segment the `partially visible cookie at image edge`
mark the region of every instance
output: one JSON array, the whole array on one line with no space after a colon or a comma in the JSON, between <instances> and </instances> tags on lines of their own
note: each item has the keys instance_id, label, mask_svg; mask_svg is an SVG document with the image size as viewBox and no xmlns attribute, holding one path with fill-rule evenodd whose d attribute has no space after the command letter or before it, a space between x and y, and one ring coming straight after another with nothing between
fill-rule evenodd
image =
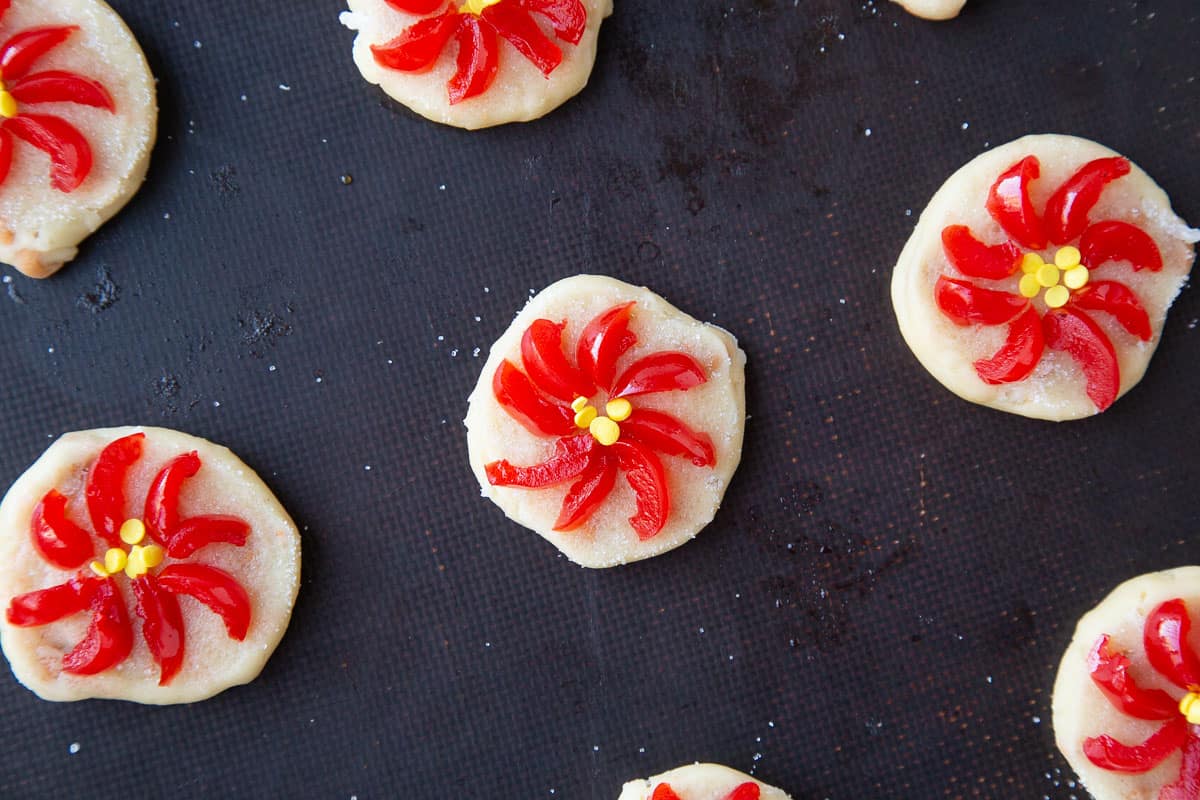
<instances>
[{"instance_id":1,"label":"partially visible cookie at image edge","mask_svg":"<svg viewBox=\"0 0 1200 800\"><path fill-rule=\"evenodd\" d=\"M695 763L676 768L650 778L633 780L625 784L617 800L791 800L782 790L766 784L749 775L719 764L707 763Z\"/></svg>"},{"instance_id":2,"label":"partially visible cookie at image edge","mask_svg":"<svg viewBox=\"0 0 1200 800\"><path fill-rule=\"evenodd\" d=\"M52 3L29 0L0 0L0 38L4 61L0 85L0 259L33 278L46 278L77 255L78 245L133 198L143 182L156 136L157 112L154 80L137 41L118 15L101 0L56 0Z\"/></svg>"}]
</instances>

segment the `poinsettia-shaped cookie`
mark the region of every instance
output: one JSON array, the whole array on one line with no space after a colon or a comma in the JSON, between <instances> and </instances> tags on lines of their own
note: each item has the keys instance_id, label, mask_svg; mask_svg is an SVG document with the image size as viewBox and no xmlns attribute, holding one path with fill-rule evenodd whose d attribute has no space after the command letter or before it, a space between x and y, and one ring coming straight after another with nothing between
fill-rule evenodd
<instances>
[{"instance_id":1,"label":"poinsettia-shaped cookie","mask_svg":"<svg viewBox=\"0 0 1200 800\"><path fill-rule=\"evenodd\" d=\"M0 0L0 259L32 277L47 277L76 255L78 244L124 206L142 184L155 136L157 114L153 79L136 40L115 12L100 0Z\"/></svg>"},{"instance_id":2,"label":"poinsettia-shaped cookie","mask_svg":"<svg viewBox=\"0 0 1200 800\"><path fill-rule=\"evenodd\" d=\"M597 36L602 19L613 11L610 0L350 0L350 10L342 15L343 24L359 32L354 44L354 60L366 80L380 86L388 95L426 118L449 125L471 129L538 118L579 92L586 84L595 60Z\"/></svg>"},{"instance_id":3,"label":"poinsettia-shaped cookie","mask_svg":"<svg viewBox=\"0 0 1200 800\"><path fill-rule=\"evenodd\" d=\"M1041 135L1022 138L978 157L954 174L930 201L901 255L893 275L892 298L902 334L923 365L948 388L968 400L1023 415L1052 420L1074 419L1103 411L1140 380L1159 341L1168 308L1188 276L1194 256L1193 244L1200 236L1173 214L1167 197L1147 175L1123 157L1091 141L1067 136Z\"/></svg>"},{"instance_id":4,"label":"poinsettia-shaped cookie","mask_svg":"<svg viewBox=\"0 0 1200 800\"><path fill-rule=\"evenodd\" d=\"M255 678L285 631L298 586L300 549L297 529L265 485L228 450L201 439L163 428L87 430L64 435L14 484L0 505L0 600L6 606L0 641L18 679L45 699L117 698L157 704L195 701Z\"/></svg>"},{"instance_id":5,"label":"poinsettia-shaped cookie","mask_svg":"<svg viewBox=\"0 0 1200 800\"><path fill-rule=\"evenodd\" d=\"M696 763L680 767L650 778L631 781L625 784L618 800L790 800L789 796L779 789L765 784L746 774L723 765L708 763Z\"/></svg>"},{"instance_id":6,"label":"poinsettia-shaped cookie","mask_svg":"<svg viewBox=\"0 0 1200 800\"><path fill-rule=\"evenodd\" d=\"M728 332L687 316L650 291L601 276L575 276L552 285L532 299L493 348L471 400L466 420L471 463L485 495L493 499L511 518L541 534L577 563L592 567L610 566L656 555L684 543L712 519L739 460L744 424L744 355Z\"/></svg>"},{"instance_id":7,"label":"poinsettia-shaped cookie","mask_svg":"<svg viewBox=\"0 0 1200 800\"><path fill-rule=\"evenodd\" d=\"M1096 800L1197 800L1200 796L1200 626L1200 567L1185 567L1137 577L1121 585L1081 619L1060 665L1053 696L1053 720L1057 745Z\"/></svg>"}]
</instances>

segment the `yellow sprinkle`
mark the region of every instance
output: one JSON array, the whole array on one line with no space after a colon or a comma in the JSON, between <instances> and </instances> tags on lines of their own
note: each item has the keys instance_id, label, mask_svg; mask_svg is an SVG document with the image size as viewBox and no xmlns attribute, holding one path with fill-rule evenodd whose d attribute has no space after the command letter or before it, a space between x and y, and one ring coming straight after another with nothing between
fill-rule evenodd
<instances>
[{"instance_id":1,"label":"yellow sprinkle","mask_svg":"<svg viewBox=\"0 0 1200 800\"><path fill-rule=\"evenodd\" d=\"M128 555L125 573L131 579L137 578L143 575L148 571L144 561L144 548L139 545L135 545Z\"/></svg>"},{"instance_id":2,"label":"yellow sprinkle","mask_svg":"<svg viewBox=\"0 0 1200 800\"><path fill-rule=\"evenodd\" d=\"M18 103L9 91L0 91L0 116L7 118L12 118L18 116Z\"/></svg>"},{"instance_id":3,"label":"yellow sprinkle","mask_svg":"<svg viewBox=\"0 0 1200 800\"><path fill-rule=\"evenodd\" d=\"M1048 307L1053 308L1059 308L1065 305L1069 299L1070 294L1068 289L1064 286L1058 285L1047 289L1044 299Z\"/></svg>"},{"instance_id":4,"label":"yellow sprinkle","mask_svg":"<svg viewBox=\"0 0 1200 800\"><path fill-rule=\"evenodd\" d=\"M1022 261L1021 266L1023 273L1035 273L1045 262L1038 253L1030 252L1024 255Z\"/></svg>"},{"instance_id":5,"label":"yellow sprinkle","mask_svg":"<svg viewBox=\"0 0 1200 800\"><path fill-rule=\"evenodd\" d=\"M572 411L578 412L582 411L588 404L588 398L579 395L571 404Z\"/></svg>"},{"instance_id":6,"label":"yellow sprinkle","mask_svg":"<svg viewBox=\"0 0 1200 800\"><path fill-rule=\"evenodd\" d=\"M611 419L601 416L593 420L589 427L590 432L599 443L606 446L612 445L618 441L620 436L620 430L618 424Z\"/></svg>"},{"instance_id":7,"label":"yellow sprinkle","mask_svg":"<svg viewBox=\"0 0 1200 800\"><path fill-rule=\"evenodd\" d=\"M1059 280L1059 270L1054 264L1045 264L1034 273L1039 284L1044 287L1051 287L1056 285Z\"/></svg>"},{"instance_id":8,"label":"yellow sprinkle","mask_svg":"<svg viewBox=\"0 0 1200 800\"><path fill-rule=\"evenodd\" d=\"M142 559L146 568L153 568L161 564L165 556L165 552L160 545L152 544L145 547L142 552Z\"/></svg>"},{"instance_id":9,"label":"yellow sprinkle","mask_svg":"<svg viewBox=\"0 0 1200 800\"><path fill-rule=\"evenodd\" d=\"M1067 246L1059 249L1056 253L1054 259L1056 265L1062 269L1067 269L1077 266L1081 263L1081 253L1075 246Z\"/></svg>"},{"instance_id":10,"label":"yellow sprinkle","mask_svg":"<svg viewBox=\"0 0 1200 800\"><path fill-rule=\"evenodd\" d=\"M92 561L89 566L96 575L102 578L106 578L109 574L106 570L103 564L98 561Z\"/></svg>"},{"instance_id":11,"label":"yellow sprinkle","mask_svg":"<svg viewBox=\"0 0 1200 800\"><path fill-rule=\"evenodd\" d=\"M127 544L133 545L138 544L142 541L145 536L145 525L140 519L132 518L125 521L122 525L119 532L120 539Z\"/></svg>"},{"instance_id":12,"label":"yellow sprinkle","mask_svg":"<svg viewBox=\"0 0 1200 800\"><path fill-rule=\"evenodd\" d=\"M1194 692L1190 692L1181 699L1179 706L1179 710L1187 719L1190 724L1200 724L1200 695Z\"/></svg>"},{"instance_id":13,"label":"yellow sprinkle","mask_svg":"<svg viewBox=\"0 0 1200 800\"><path fill-rule=\"evenodd\" d=\"M467 0L464 6L467 10L476 15L481 14L486 7L493 5L501 0Z\"/></svg>"},{"instance_id":14,"label":"yellow sprinkle","mask_svg":"<svg viewBox=\"0 0 1200 800\"><path fill-rule=\"evenodd\" d=\"M110 574L120 572L125 568L127 561L127 555L125 551L120 548L111 548L106 551L104 558L104 567L106 572Z\"/></svg>"},{"instance_id":15,"label":"yellow sprinkle","mask_svg":"<svg viewBox=\"0 0 1200 800\"><path fill-rule=\"evenodd\" d=\"M1063 274L1063 283L1070 289L1079 289L1086 285L1090 279L1090 275L1089 270L1085 267L1080 265L1066 270Z\"/></svg>"},{"instance_id":16,"label":"yellow sprinkle","mask_svg":"<svg viewBox=\"0 0 1200 800\"><path fill-rule=\"evenodd\" d=\"M594 407L586 406L575 413L574 421L576 426L580 428L588 428L592 421L596 419L598 413Z\"/></svg>"},{"instance_id":17,"label":"yellow sprinkle","mask_svg":"<svg viewBox=\"0 0 1200 800\"><path fill-rule=\"evenodd\" d=\"M608 417L613 420L618 422L623 421L629 417L632 412L632 405L627 399L621 398L609 401L606 405L606 412Z\"/></svg>"},{"instance_id":18,"label":"yellow sprinkle","mask_svg":"<svg viewBox=\"0 0 1200 800\"><path fill-rule=\"evenodd\" d=\"M1024 274L1020 280L1019 285L1019 290L1022 296L1029 298L1036 297L1040 291L1041 286L1034 274Z\"/></svg>"}]
</instances>

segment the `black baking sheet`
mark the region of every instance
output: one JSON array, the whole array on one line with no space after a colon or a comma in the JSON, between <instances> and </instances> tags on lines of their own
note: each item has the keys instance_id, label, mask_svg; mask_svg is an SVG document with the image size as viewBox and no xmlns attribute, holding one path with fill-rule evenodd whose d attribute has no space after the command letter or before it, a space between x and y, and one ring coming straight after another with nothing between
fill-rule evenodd
<instances>
[{"instance_id":1,"label":"black baking sheet","mask_svg":"<svg viewBox=\"0 0 1200 800\"><path fill-rule=\"evenodd\" d=\"M1083 795L1053 745L1049 708L1054 670L1077 617L1122 579L1197 561L1200 303L1192 289L1180 294L1145 380L1102 417L1058 425L1005 415L956 399L924 372L900 339L889 302L890 270L924 203L951 171L983 150L1030 132L1089 136L1131 157L1162 184L1185 220L1200 223L1200 12L1193 1L972 0L956 22L922 23L890 3L855 0L624 3L603 26L593 80L582 94L539 122L472 133L436 126L400 108L357 76L337 1L113 0L140 40L159 79L160 138L145 188L57 277L35 283L5 268L0 304L0 485L13 481L61 431L119 424L168 425L227 444L262 474L303 528L304 578L289 632L258 680L197 705L157 708L114 702L47 703L0 675L0 797L584 798L613 800L623 781L701 759L743 768L803 799L977 797L1066 799ZM745 456L717 519L693 542L661 558L599 573L576 567L479 497L467 464L462 415L488 349L532 291L575 272L600 272L651 287L690 313L733 330L749 357Z\"/></svg>"}]
</instances>

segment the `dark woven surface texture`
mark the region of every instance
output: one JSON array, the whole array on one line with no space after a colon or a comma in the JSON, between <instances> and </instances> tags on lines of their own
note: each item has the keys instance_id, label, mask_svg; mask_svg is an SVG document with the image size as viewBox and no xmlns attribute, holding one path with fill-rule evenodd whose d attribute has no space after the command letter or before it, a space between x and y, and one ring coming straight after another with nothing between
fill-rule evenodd
<instances>
[{"instance_id":1,"label":"dark woven surface texture","mask_svg":"<svg viewBox=\"0 0 1200 800\"><path fill-rule=\"evenodd\" d=\"M337 1L112 0L141 41L160 84L160 135L145 189L53 279L35 283L6 268L0 294L0 486L12 482L64 430L124 424L168 425L230 446L265 478L303 529L304 577L290 629L259 680L197 705L155 708L117 702L46 703L0 674L0 798L213 797L615 799L623 781L700 759L724 762L786 789L796 800L963 797L1068 799L1083 795L1053 745L1049 708L1054 671L1077 617L1128 576L1197 561L1200 303L1193 289L1179 296L1145 380L1102 417L1057 426L996 412L956 399L921 369L900 338L889 301L890 270L923 205L950 172L990 146L1036 131L1085 135L1128 155L1164 186L1183 218L1200 224L1200 12L1193 1L972 0L956 22L923 23L886 1L796 0L678 3L621 2L602 28L597 65L585 92L540 121L468 134L411 115L358 77ZM715 521L692 543L657 559L599 573L576 567L480 497L468 467L462 415L488 349L532 291L577 272L601 272L652 288L691 314L729 328L749 355L745 457Z\"/></svg>"}]
</instances>

